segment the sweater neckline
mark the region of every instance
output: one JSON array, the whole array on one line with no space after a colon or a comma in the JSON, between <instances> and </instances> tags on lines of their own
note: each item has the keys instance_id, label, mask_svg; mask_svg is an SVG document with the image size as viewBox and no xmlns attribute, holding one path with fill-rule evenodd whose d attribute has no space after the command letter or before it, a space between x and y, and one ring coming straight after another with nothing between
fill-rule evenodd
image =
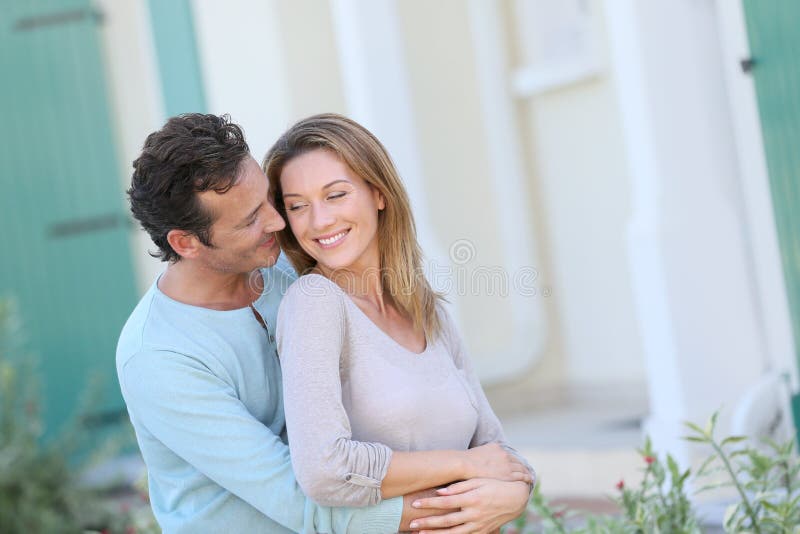
<instances>
[{"instance_id":1,"label":"sweater neckline","mask_svg":"<svg viewBox=\"0 0 800 534\"><path fill-rule=\"evenodd\" d=\"M426 334L425 339L425 348L420 352L413 351L404 346L376 324L353 300L341 287L323 275L315 273L312 273L305 276L318 276L326 280L328 284L335 288L345 300L346 304L355 309L357 314L385 339L395 347L410 355L417 357L426 355L430 350L432 344Z\"/></svg>"}]
</instances>

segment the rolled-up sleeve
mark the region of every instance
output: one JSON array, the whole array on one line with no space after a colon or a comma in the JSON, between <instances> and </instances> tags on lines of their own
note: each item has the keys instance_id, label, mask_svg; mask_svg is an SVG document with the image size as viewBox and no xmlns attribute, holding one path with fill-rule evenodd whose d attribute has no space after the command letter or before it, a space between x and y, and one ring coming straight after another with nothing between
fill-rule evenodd
<instances>
[{"instance_id":1,"label":"rolled-up sleeve","mask_svg":"<svg viewBox=\"0 0 800 534\"><path fill-rule=\"evenodd\" d=\"M384 444L353 440L349 418L343 406L340 370L345 316L343 309L345 295L328 280L318 275L307 275L297 280L282 299L277 322L277 342L282 368L285 410L292 464L300 487L313 500L326 506L365 506L381 502L381 484L391 460L392 450Z\"/></svg>"}]
</instances>

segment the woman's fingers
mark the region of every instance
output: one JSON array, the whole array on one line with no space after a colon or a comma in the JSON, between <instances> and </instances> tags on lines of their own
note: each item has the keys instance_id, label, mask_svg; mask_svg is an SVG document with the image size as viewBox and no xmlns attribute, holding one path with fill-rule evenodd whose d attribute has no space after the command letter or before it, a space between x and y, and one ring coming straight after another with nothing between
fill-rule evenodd
<instances>
[{"instance_id":1,"label":"woman's fingers","mask_svg":"<svg viewBox=\"0 0 800 534\"><path fill-rule=\"evenodd\" d=\"M410 528L415 530L430 529L441 529L461 525L467 520L467 516L463 511L458 511L442 515L426 517L413 520L410 524Z\"/></svg>"}]
</instances>

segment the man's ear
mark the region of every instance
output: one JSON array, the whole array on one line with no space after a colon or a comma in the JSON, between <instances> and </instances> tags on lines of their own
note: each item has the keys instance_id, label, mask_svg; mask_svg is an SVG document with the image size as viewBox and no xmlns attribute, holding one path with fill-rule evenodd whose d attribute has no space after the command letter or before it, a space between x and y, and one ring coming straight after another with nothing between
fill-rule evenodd
<instances>
[{"instance_id":1,"label":"man's ear","mask_svg":"<svg viewBox=\"0 0 800 534\"><path fill-rule=\"evenodd\" d=\"M168 232L167 237L168 242L175 252L183 258L191 259L197 257L203 245L195 234L182 230L174 229Z\"/></svg>"}]
</instances>

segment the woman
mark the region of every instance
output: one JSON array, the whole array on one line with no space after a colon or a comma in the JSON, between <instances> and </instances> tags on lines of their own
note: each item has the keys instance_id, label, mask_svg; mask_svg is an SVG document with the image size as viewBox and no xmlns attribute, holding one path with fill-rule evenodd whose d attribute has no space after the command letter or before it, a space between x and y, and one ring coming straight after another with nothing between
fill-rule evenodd
<instances>
[{"instance_id":1,"label":"woman","mask_svg":"<svg viewBox=\"0 0 800 534\"><path fill-rule=\"evenodd\" d=\"M293 465L299 484L308 495L321 504L359 506L462 479L482 478L501 479L513 484L497 485L498 493L533 482L528 465L504 446L501 428L465 355L459 335L436 294L421 273L421 257L407 194L384 147L371 133L353 121L335 114L316 115L294 125L274 144L263 161L273 202L289 224L278 236L279 242L300 276L282 299L277 328L278 345L282 363L286 419Z\"/></svg>"}]
</instances>

